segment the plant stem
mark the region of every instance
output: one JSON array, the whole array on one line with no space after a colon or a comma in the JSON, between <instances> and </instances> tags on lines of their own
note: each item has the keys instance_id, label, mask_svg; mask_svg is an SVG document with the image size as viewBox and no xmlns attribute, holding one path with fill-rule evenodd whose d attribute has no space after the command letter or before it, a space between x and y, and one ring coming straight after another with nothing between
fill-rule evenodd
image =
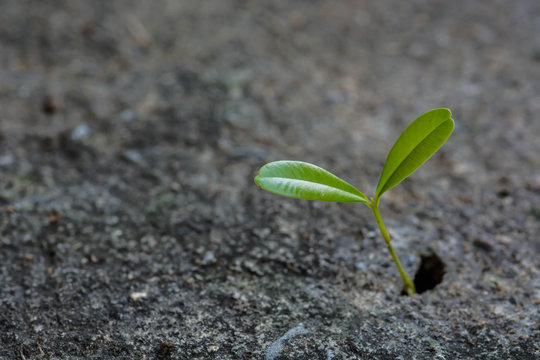
<instances>
[{"instance_id":1,"label":"plant stem","mask_svg":"<svg viewBox=\"0 0 540 360\"><path fill-rule=\"evenodd\" d=\"M388 250L401 276L407 292L410 295L416 294L416 291L414 283L407 274L405 270L402 266L396 253L391 243L390 236L384 224L379 211L378 206L379 200L378 198L366 204L371 208L382 235L387 245Z\"/></svg>"}]
</instances>

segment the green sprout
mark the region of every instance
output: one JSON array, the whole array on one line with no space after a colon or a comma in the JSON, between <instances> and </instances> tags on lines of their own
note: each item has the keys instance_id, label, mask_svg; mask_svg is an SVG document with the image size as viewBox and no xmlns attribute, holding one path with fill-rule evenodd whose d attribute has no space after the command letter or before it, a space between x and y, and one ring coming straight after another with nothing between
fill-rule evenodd
<instances>
[{"instance_id":1,"label":"green sprout","mask_svg":"<svg viewBox=\"0 0 540 360\"><path fill-rule=\"evenodd\" d=\"M441 147L452 133L454 125L450 110L443 108L427 111L410 124L401 134L393 146L388 155L375 192L375 197L367 197L353 186L327 171L315 165L305 162L288 160L271 162L263 166L255 178L255 183L266 190L284 196L303 199L336 202L358 202L363 203L371 209L392 258L401 276L407 293L411 295L416 293L415 285L402 266L392 245L390 236L384 224L379 211L379 202L383 193L400 183L417 169Z\"/></svg>"}]
</instances>

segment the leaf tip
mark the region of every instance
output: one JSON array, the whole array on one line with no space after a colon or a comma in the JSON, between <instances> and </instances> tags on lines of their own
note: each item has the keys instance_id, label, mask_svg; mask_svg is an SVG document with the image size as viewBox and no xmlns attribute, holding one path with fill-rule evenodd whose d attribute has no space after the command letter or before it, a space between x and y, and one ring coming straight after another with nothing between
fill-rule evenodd
<instances>
[{"instance_id":1,"label":"leaf tip","mask_svg":"<svg viewBox=\"0 0 540 360\"><path fill-rule=\"evenodd\" d=\"M451 110L447 108L441 108L439 109L445 111L448 115L449 119L452 115Z\"/></svg>"},{"instance_id":2,"label":"leaf tip","mask_svg":"<svg viewBox=\"0 0 540 360\"><path fill-rule=\"evenodd\" d=\"M261 186L260 181L259 183L260 175L259 173L258 175L254 177L254 181L256 185Z\"/></svg>"}]
</instances>

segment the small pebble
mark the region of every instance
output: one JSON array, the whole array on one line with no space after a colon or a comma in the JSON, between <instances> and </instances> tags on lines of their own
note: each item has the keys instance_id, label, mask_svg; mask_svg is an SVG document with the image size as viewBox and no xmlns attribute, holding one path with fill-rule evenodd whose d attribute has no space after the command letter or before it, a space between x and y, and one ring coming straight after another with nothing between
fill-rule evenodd
<instances>
[{"instance_id":1,"label":"small pebble","mask_svg":"<svg viewBox=\"0 0 540 360\"><path fill-rule=\"evenodd\" d=\"M72 130L70 134L70 138L73 140L79 140L86 137L90 134L90 128L88 125L84 124L80 124Z\"/></svg>"},{"instance_id":2,"label":"small pebble","mask_svg":"<svg viewBox=\"0 0 540 360\"><path fill-rule=\"evenodd\" d=\"M47 115L51 115L55 114L57 110L57 106L51 96L46 96L43 98L42 105L42 111Z\"/></svg>"},{"instance_id":3,"label":"small pebble","mask_svg":"<svg viewBox=\"0 0 540 360\"><path fill-rule=\"evenodd\" d=\"M148 295L147 291L142 291L140 292L134 292L130 294L130 299L133 301L137 301L146 298Z\"/></svg>"},{"instance_id":4,"label":"small pebble","mask_svg":"<svg viewBox=\"0 0 540 360\"><path fill-rule=\"evenodd\" d=\"M61 218L61 214L58 211L54 210L47 214L47 219L49 223L49 224L53 224L57 223L60 219Z\"/></svg>"},{"instance_id":5,"label":"small pebble","mask_svg":"<svg viewBox=\"0 0 540 360\"><path fill-rule=\"evenodd\" d=\"M143 165L144 163L143 157L141 155L138 151L134 150L127 150L122 153L122 158L134 164L139 165Z\"/></svg>"},{"instance_id":6,"label":"small pebble","mask_svg":"<svg viewBox=\"0 0 540 360\"><path fill-rule=\"evenodd\" d=\"M171 355L174 351L175 347L175 344L169 341L163 341L160 343L159 350L159 355L163 356L167 356Z\"/></svg>"},{"instance_id":7,"label":"small pebble","mask_svg":"<svg viewBox=\"0 0 540 360\"><path fill-rule=\"evenodd\" d=\"M280 338L269 346L266 350L265 354L266 356L266 360L272 360L276 359L281 356L283 349L287 342L293 338L302 335L306 335L310 333L302 326L300 325L291 329L287 332Z\"/></svg>"},{"instance_id":8,"label":"small pebble","mask_svg":"<svg viewBox=\"0 0 540 360\"><path fill-rule=\"evenodd\" d=\"M473 241L473 245L478 248L485 251L489 252L493 250L494 248L494 243L490 240L486 238L477 238Z\"/></svg>"},{"instance_id":9,"label":"small pebble","mask_svg":"<svg viewBox=\"0 0 540 360\"><path fill-rule=\"evenodd\" d=\"M206 252L201 262L202 265L208 265L215 262L216 260L214 253L211 251L207 251L209 252Z\"/></svg>"}]
</instances>

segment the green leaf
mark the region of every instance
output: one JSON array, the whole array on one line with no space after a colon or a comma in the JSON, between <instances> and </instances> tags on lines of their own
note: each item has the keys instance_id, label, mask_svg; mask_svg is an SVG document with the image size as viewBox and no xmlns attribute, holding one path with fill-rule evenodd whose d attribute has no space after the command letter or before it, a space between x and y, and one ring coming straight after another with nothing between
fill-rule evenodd
<instances>
[{"instance_id":1,"label":"green leaf","mask_svg":"<svg viewBox=\"0 0 540 360\"><path fill-rule=\"evenodd\" d=\"M368 200L365 195L348 183L327 171L315 165L309 163L297 161L277 161L266 164L260 169L259 174L255 179L255 183L264 189L280 195L296 198L312 200L343 202L362 202L366 203Z\"/></svg>"},{"instance_id":2,"label":"green leaf","mask_svg":"<svg viewBox=\"0 0 540 360\"><path fill-rule=\"evenodd\" d=\"M454 126L450 110L442 108L429 111L419 117L414 121L403 131L390 151L386 160L376 191L376 198L380 197L386 191L398 184L411 174L435 153L449 137L453 130Z\"/></svg>"}]
</instances>

